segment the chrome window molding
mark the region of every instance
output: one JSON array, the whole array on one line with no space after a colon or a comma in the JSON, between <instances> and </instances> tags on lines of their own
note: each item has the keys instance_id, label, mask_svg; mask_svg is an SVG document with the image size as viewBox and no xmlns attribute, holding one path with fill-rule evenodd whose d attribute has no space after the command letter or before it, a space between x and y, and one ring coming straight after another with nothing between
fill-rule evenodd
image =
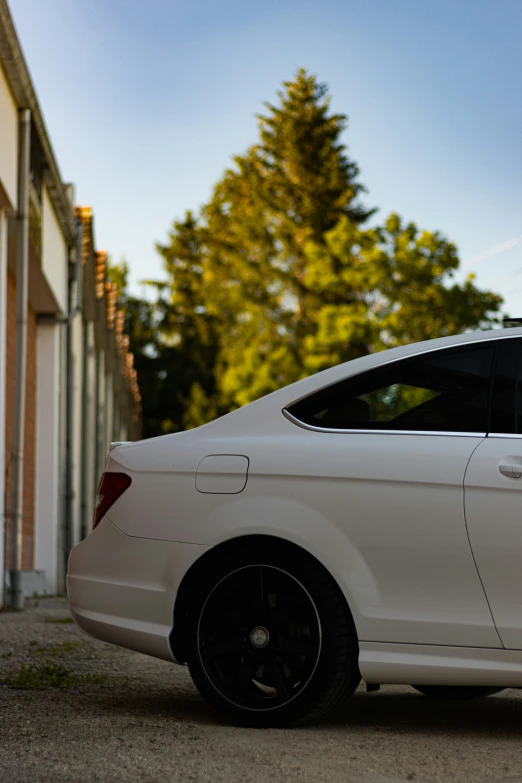
<instances>
[{"instance_id":1,"label":"chrome window molding","mask_svg":"<svg viewBox=\"0 0 522 783\"><path fill-rule=\"evenodd\" d=\"M285 418L295 425L305 430L322 433L339 434L364 434L409 435L461 437L486 438L486 432L465 432L443 431L429 430L431 431L413 430L368 429L339 429L322 427L305 423L298 419L285 408L283 408L282 413ZM522 437L522 436L510 436L513 437ZM496 436L500 438L505 436Z\"/></svg>"},{"instance_id":2,"label":"chrome window molding","mask_svg":"<svg viewBox=\"0 0 522 783\"><path fill-rule=\"evenodd\" d=\"M490 432L492 433L488 433L487 437L490 438L499 438L506 439L504 438L513 439L522 439L522 434L518 433L496 433Z\"/></svg>"}]
</instances>

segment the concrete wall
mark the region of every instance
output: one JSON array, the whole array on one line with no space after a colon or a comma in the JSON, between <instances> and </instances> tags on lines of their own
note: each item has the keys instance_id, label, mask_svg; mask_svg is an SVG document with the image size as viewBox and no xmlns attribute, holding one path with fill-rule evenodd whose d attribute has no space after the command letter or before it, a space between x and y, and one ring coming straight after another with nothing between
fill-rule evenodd
<instances>
[{"instance_id":1,"label":"concrete wall","mask_svg":"<svg viewBox=\"0 0 522 783\"><path fill-rule=\"evenodd\" d=\"M42 268L57 302L64 313L67 309L68 251L66 242L45 185L42 189Z\"/></svg>"},{"instance_id":2,"label":"concrete wall","mask_svg":"<svg viewBox=\"0 0 522 783\"><path fill-rule=\"evenodd\" d=\"M18 113L16 104L10 90L3 70L0 65L0 181L14 209L17 205L17 171L18 149Z\"/></svg>"},{"instance_id":3,"label":"concrete wall","mask_svg":"<svg viewBox=\"0 0 522 783\"><path fill-rule=\"evenodd\" d=\"M95 388L96 378L95 345L94 323L88 322L85 326L88 334L87 385L87 439L83 445L84 451L86 494L85 502L86 506L85 511L88 531L92 530L92 520L94 508L95 490L96 430L96 421L95 402L96 392Z\"/></svg>"},{"instance_id":4,"label":"concrete wall","mask_svg":"<svg viewBox=\"0 0 522 783\"><path fill-rule=\"evenodd\" d=\"M72 527L73 531L72 542L75 546L81 539L81 482L82 460L82 397L83 341L83 323L81 313L73 319L72 324L73 386L73 405L72 464L73 468L72 483L73 496L72 507L73 516Z\"/></svg>"},{"instance_id":5,"label":"concrete wall","mask_svg":"<svg viewBox=\"0 0 522 783\"><path fill-rule=\"evenodd\" d=\"M6 354L6 310L7 288L7 218L5 212L0 209L0 606L4 603L4 560L5 556L4 547L4 533L5 529L4 506L5 451L4 446L6 437L5 428L5 412L6 368L5 361L1 360Z\"/></svg>"},{"instance_id":6,"label":"concrete wall","mask_svg":"<svg viewBox=\"0 0 522 783\"><path fill-rule=\"evenodd\" d=\"M60 374L61 332L65 328L58 324L39 324L37 328L37 426L36 449L37 472L36 480L35 545L35 568L44 572L48 592L55 593L58 586L58 551L60 508L60 488L62 484L60 474Z\"/></svg>"},{"instance_id":7,"label":"concrete wall","mask_svg":"<svg viewBox=\"0 0 522 783\"><path fill-rule=\"evenodd\" d=\"M105 373L105 355L104 351L98 351L98 386L97 390L98 400L98 408L96 414L96 443L97 452L95 464L95 487L97 487L100 478L105 466L107 454L105 444L105 394L106 390Z\"/></svg>"},{"instance_id":8,"label":"concrete wall","mask_svg":"<svg viewBox=\"0 0 522 783\"><path fill-rule=\"evenodd\" d=\"M23 546L22 569L33 569L35 490L36 402L37 375L36 368L36 314L30 304L28 307L25 418L23 489ZM14 395L15 350L16 338L16 282L14 277L8 270L7 285L7 309L6 346L6 414L5 451L7 484L6 491L8 512L11 504L11 477ZM9 555L6 561L9 568ZM6 528L9 530L9 519Z\"/></svg>"},{"instance_id":9,"label":"concrete wall","mask_svg":"<svg viewBox=\"0 0 522 783\"><path fill-rule=\"evenodd\" d=\"M117 394L113 392L113 419L112 434L111 441L120 441L120 420L121 416L120 415L121 411L118 400Z\"/></svg>"},{"instance_id":10,"label":"concrete wall","mask_svg":"<svg viewBox=\"0 0 522 783\"><path fill-rule=\"evenodd\" d=\"M66 364L67 359L66 342L66 327L60 329L59 342L59 355L60 371L58 383L59 387L58 424L59 483L58 493L59 521L58 534L55 546L58 552L57 575L58 591L63 591L65 587L65 559L64 554L65 546L64 535L65 503L65 496L66 440Z\"/></svg>"},{"instance_id":11,"label":"concrete wall","mask_svg":"<svg viewBox=\"0 0 522 783\"><path fill-rule=\"evenodd\" d=\"M34 566L42 574L39 592L55 592L63 588L64 570L62 522L64 518L65 434L66 376L65 324L38 324L36 344L38 386L36 392L37 420L36 429L36 499L34 545L35 549ZM42 249L41 266L55 299L63 315L67 313L68 261L68 247L45 184L42 188Z\"/></svg>"},{"instance_id":12,"label":"concrete wall","mask_svg":"<svg viewBox=\"0 0 522 783\"><path fill-rule=\"evenodd\" d=\"M112 375L110 372L106 374L105 401L105 419L104 442L104 452L107 456L109 446L113 439L113 408L114 404L113 381Z\"/></svg>"}]
</instances>

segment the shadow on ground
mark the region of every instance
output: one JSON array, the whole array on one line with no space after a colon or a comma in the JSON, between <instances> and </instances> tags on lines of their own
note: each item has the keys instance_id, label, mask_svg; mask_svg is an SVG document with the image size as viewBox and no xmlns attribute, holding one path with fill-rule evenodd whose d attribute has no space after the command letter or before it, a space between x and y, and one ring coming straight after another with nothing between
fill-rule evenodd
<instances>
[{"instance_id":1,"label":"shadow on ground","mask_svg":"<svg viewBox=\"0 0 522 783\"><path fill-rule=\"evenodd\" d=\"M453 735L457 732L460 736L501 732L505 738L509 735L516 739L522 738L522 704L520 699L515 697L516 691L507 690L500 694L483 699L467 701L433 701L413 690L409 691L384 688L380 691L372 694L358 693L322 725L343 725L361 728L376 728L380 730L404 731L423 734L435 732Z\"/></svg>"},{"instance_id":2,"label":"shadow on ground","mask_svg":"<svg viewBox=\"0 0 522 783\"><path fill-rule=\"evenodd\" d=\"M312 730L351 729L373 729L381 731L425 735L437 734L454 736L457 732L461 737L502 734L503 738L522 739L522 701L515 690L506 690L501 694L483 699L464 702L453 701L443 702L433 701L411 690L383 687L379 692L368 694L360 690L335 713L315 726ZM188 685L181 693L179 687L174 691L164 690L151 693L145 688L136 689L133 693L107 696L102 693L90 694L88 700L92 708L127 716L167 716L204 725L224 726L228 724ZM299 731L310 730L306 726Z\"/></svg>"}]
</instances>

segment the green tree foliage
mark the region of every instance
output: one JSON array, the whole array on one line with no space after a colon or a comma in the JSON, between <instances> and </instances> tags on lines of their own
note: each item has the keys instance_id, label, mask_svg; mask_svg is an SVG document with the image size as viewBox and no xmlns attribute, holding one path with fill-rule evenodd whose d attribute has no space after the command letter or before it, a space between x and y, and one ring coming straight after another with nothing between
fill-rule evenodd
<instances>
[{"instance_id":1,"label":"green tree foliage","mask_svg":"<svg viewBox=\"0 0 522 783\"><path fill-rule=\"evenodd\" d=\"M165 385L173 402L170 429L174 431L200 425L219 414L216 397L215 369L219 351L220 319L209 301L204 271L206 266L202 232L192 213L188 212L184 221L175 222L166 245L158 244L157 248L163 258L168 283L151 283L159 295L158 303L159 317L157 327L162 339L162 348L168 350L168 358L163 367Z\"/></svg>"},{"instance_id":2,"label":"green tree foliage","mask_svg":"<svg viewBox=\"0 0 522 783\"><path fill-rule=\"evenodd\" d=\"M183 221L174 223L166 244L157 247L163 258L167 282L152 284L157 300L134 311L136 333L142 341L138 350L151 353L156 409L146 430L149 434L195 426L308 374L367 353L409 342L493 325L501 304L500 296L477 289L471 276L459 285L453 278L459 263L455 246L439 233L421 230L392 213L382 225L366 226L373 213L360 200L366 189L358 181L359 170L340 140L347 124L346 116L331 112L327 88L303 70L292 81L284 83L277 105L268 104L259 119L259 138L223 176L197 219L189 212ZM140 373L145 409L150 389Z\"/></svg>"},{"instance_id":3,"label":"green tree foliage","mask_svg":"<svg viewBox=\"0 0 522 783\"><path fill-rule=\"evenodd\" d=\"M357 181L358 167L348 156L340 137L346 126L346 116L331 113L326 87L304 71L300 71L293 82L286 82L279 96L279 106L266 104L267 113L259 116L260 139L245 154L234 159L235 167L227 171L216 187L212 200L203 212L206 234L207 259L210 279L219 281L216 308L228 316L228 329L234 339L222 341L218 385L223 406L228 408L243 404L302 376L304 340L314 325L314 295L307 285L307 256L305 249L309 242L322 243L324 235L343 218L356 226L371 215L358 201L365 188Z\"/></svg>"},{"instance_id":4,"label":"green tree foliage","mask_svg":"<svg viewBox=\"0 0 522 783\"><path fill-rule=\"evenodd\" d=\"M396 214L391 214L382 227L364 230L344 218L324 236L324 242L307 244L307 284L314 293L314 326L304 340L303 362L308 374L364 354L407 343L460 333L471 328L487 328L492 325L503 300L495 294L477 289L470 274L462 285L452 281L459 263L456 247L437 232L420 231L413 222L405 225Z\"/></svg>"}]
</instances>

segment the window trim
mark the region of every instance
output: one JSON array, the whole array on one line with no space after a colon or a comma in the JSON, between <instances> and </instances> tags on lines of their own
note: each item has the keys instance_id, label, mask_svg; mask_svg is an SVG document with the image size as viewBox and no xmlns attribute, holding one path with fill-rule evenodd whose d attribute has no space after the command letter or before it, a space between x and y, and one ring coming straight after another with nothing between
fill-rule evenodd
<instances>
[{"instance_id":1,"label":"window trim","mask_svg":"<svg viewBox=\"0 0 522 783\"><path fill-rule=\"evenodd\" d=\"M350 429L328 428L308 424L298 419L285 408L283 408L282 413L284 417L297 426L303 429L320 433L343 434L376 434L399 435L420 435L443 436L478 437L482 438L486 437L486 433L446 431L438 431L406 430L374 429ZM522 437L522 435L517 435L513 437Z\"/></svg>"},{"instance_id":2,"label":"window trim","mask_svg":"<svg viewBox=\"0 0 522 783\"><path fill-rule=\"evenodd\" d=\"M522 439L522 433L498 433L487 433L487 437L490 438L514 439Z\"/></svg>"},{"instance_id":3,"label":"window trim","mask_svg":"<svg viewBox=\"0 0 522 783\"><path fill-rule=\"evenodd\" d=\"M495 433L483 432L434 431L410 430L370 429L345 429L327 428L305 423L293 415L286 406L281 411L282 415L293 424L303 429L320 433L338 434L378 434L401 435L423 435L451 437L473 437L477 438L496 437L522 438L522 434L516 434L504 435ZM292 401L289 405L293 405L311 396L346 380L360 376L375 369L428 354L446 350L477 346L487 342L516 339L521 340L522 334L490 337L474 341L470 341L452 346L443 346L435 348L428 348L410 355L394 359L390 359L375 366L333 382L310 392Z\"/></svg>"}]
</instances>

